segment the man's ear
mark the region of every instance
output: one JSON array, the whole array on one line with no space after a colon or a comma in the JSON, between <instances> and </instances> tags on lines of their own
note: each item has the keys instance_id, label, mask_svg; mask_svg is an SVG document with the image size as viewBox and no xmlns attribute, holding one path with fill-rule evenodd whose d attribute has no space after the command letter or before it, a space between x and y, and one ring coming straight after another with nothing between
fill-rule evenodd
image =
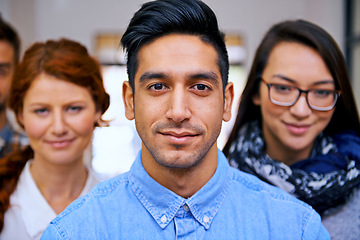
<instances>
[{"instance_id":1,"label":"man's ear","mask_svg":"<svg viewBox=\"0 0 360 240\"><path fill-rule=\"evenodd\" d=\"M125 115L128 120L132 120L135 118L134 109L134 97L133 90L130 85L129 82L130 81L124 81L123 86L123 93L122 91L123 97L124 107L125 111Z\"/></svg>"},{"instance_id":2,"label":"man's ear","mask_svg":"<svg viewBox=\"0 0 360 240\"><path fill-rule=\"evenodd\" d=\"M232 105L234 98L234 87L232 82L228 82L228 83L225 88L224 95L224 107L223 116L223 120L227 122L228 121L231 119L231 113Z\"/></svg>"}]
</instances>

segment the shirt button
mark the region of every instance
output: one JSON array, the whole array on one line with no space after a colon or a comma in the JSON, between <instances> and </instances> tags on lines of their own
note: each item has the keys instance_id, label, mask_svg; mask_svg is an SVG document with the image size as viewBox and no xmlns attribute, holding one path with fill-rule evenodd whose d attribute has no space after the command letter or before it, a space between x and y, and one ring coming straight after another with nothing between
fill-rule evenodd
<instances>
[{"instance_id":1,"label":"shirt button","mask_svg":"<svg viewBox=\"0 0 360 240\"><path fill-rule=\"evenodd\" d=\"M189 210L190 210L188 205L184 205L183 208L187 213Z\"/></svg>"},{"instance_id":2,"label":"shirt button","mask_svg":"<svg viewBox=\"0 0 360 240\"><path fill-rule=\"evenodd\" d=\"M208 223L209 221L209 217L205 215L203 218L204 223Z\"/></svg>"},{"instance_id":3,"label":"shirt button","mask_svg":"<svg viewBox=\"0 0 360 240\"><path fill-rule=\"evenodd\" d=\"M163 215L160 220L161 220L162 223L165 223L167 221L167 217L164 215Z\"/></svg>"}]
</instances>

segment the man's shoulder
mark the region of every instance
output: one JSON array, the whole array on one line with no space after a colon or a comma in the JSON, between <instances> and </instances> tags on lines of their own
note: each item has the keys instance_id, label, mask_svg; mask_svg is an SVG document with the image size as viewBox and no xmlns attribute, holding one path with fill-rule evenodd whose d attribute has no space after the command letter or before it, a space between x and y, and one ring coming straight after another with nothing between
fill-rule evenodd
<instances>
[{"instance_id":1,"label":"man's shoulder","mask_svg":"<svg viewBox=\"0 0 360 240\"><path fill-rule=\"evenodd\" d=\"M230 176L226 206L229 206L228 215L233 214L236 221L240 221L245 216L250 219L256 219L252 226L257 229L260 226L271 229L270 233L274 236L302 236L302 239L329 239L328 233L322 225L320 215L309 205L277 187L273 186L262 181L253 175L231 168L229 178ZM290 225L286 231L282 227L288 225Z\"/></svg>"}]
</instances>

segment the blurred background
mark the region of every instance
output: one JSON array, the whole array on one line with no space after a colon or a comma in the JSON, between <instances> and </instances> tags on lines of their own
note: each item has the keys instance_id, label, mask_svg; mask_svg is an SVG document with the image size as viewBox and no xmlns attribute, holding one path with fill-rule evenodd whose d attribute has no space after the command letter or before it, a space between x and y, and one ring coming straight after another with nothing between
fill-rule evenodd
<instances>
[{"instance_id":1,"label":"blurred background","mask_svg":"<svg viewBox=\"0 0 360 240\"><path fill-rule=\"evenodd\" d=\"M106 119L111 120L109 127L96 129L91 147L93 157L92 166L98 173L106 175L114 175L128 170L141 146L141 141L136 132L133 121L129 121L125 118L122 100L122 84L127 78L122 50L119 44L121 36L135 11L146 1L141 0L0 0L0 12L3 18L15 27L22 39L22 52L34 42L66 37L80 42L86 46L91 54L98 58L102 65L105 87L111 97L111 105L105 115ZM220 27L227 35L226 41L231 64L229 80L234 82L236 93L232 116L236 115L237 104L257 46L260 42L265 32L274 24L280 21L290 19L303 19L313 22L327 30L338 43L345 56L357 101L358 109L360 105L360 0L223 0L204 0L214 11L217 15ZM218 142L220 150L224 145L235 118L224 124Z\"/></svg>"}]
</instances>

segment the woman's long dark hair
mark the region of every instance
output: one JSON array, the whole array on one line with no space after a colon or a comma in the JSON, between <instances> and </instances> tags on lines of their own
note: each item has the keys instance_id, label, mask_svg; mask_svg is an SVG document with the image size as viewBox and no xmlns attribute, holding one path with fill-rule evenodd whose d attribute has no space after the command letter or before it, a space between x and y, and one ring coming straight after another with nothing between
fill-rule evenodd
<instances>
[{"instance_id":1,"label":"woman's long dark hair","mask_svg":"<svg viewBox=\"0 0 360 240\"><path fill-rule=\"evenodd\" d=\"M61 39L57 41L50 40L43 43L35 43L26 51L22 60L16 69L10 90L9 106L15 113L17 117L22 112L24 96L37 76L42 73L53 76L57 78L89 89L97 110L104 113L109 106L110 101L109 96L105 91L99 64L96 60L89 55L86 48L79 43L66 39ZM4 215L9 206L11 194L14 192L21 173L27 161L34 157L34 153L30 146L24 149L10 154L6 157L0 160L0 232L3 228L4 222ZM99 124L95 122L95 126ZM17 118L18 123L21 124Z\"/></svg>"},{"instance_id":2,"label":"woman's long dark hair","mask_svg":"<svg viewBox=\"0 0 360 240\"><path fill-rule=\"evenodd\" d=\"M248 78L247 83L242 94L238 110L238 114L232 131L226 144L223 150L224 154L228 156L231 144L237 139L239 130L245 123L254 120L262 120L260 107L255 105L252 100L252 96L258 93L259 89L260 77L265 69L270 54L276 45L282 42L296 42L312 48L320 55L330 72L334 80L336 89L341 90L342 94L338 100L333 116L327 127L323 131L331 135L344 130L354 130L360 135L360 126L359 117L346 66L345 60L337 44L328 32L314 24L303 20L297 20L295 21L284 21L273 26L265 35L257 50Z\"/></svg>"}]
</instances>

